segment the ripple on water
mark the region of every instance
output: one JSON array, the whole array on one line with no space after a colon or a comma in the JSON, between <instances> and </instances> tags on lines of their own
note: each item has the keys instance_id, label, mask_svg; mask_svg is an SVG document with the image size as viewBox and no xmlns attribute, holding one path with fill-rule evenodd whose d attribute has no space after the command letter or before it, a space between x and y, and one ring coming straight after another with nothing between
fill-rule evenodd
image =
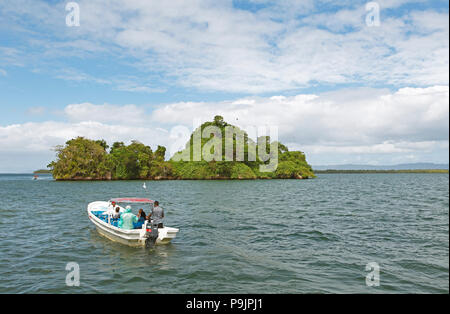
<instances>
[{"instance_id":1,"label":"ripple on water","mask_svg":"<svg viewBox=\"0 0 450 314\"><path fill-rule=\"evenodd\" d=\"M449 203L448 175L398 174L351 174L347 175L319 175L316 180L194 181L147 181L148 190L143 192L140 181L100 182L55 182L51 180L31 181L27 176L0 177L0 196L4 201L1 206L0 293L69 293L78 292L101 293L384 293L448 293L449 267L448 207ZM100 236L86 217L86 205L92 201L112 198L116 196L149 197L160 200L166 212L166 224L180 228L179 236L169 245L149 250L124 246ZM365 265L376 261L380 266L380 287L372 288L365 286ZM80 287L67 287L65 283L67 262L77 262L80 267Z\"/></svg>"}]
</instances>

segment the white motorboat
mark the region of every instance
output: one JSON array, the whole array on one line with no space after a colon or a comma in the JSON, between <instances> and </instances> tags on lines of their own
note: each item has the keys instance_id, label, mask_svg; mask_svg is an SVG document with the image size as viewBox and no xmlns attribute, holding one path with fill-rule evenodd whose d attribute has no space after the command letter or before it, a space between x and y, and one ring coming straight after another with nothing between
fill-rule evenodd
<instances>
[{"instance_id":1,"label":"white motorboat","mask_svg":"<svg viewBox=\"0 0 450 314\"><path fill-rule=\"evenodd\" d=\"M99 233L109 239L118 242L131 246L146 246L151 242L158 245L170 243L173 238L175 238L179 229L170 227L157 228L157 226L151 224L151 222L147 221L141 226L136 226L136 229L123 229L118 227L118 219L112 218L113 208L119 207L122 213L125 209L118 204L120 203L149 205L151 211L153 208L153 200L142 198L116 198L109 201L97 201L89 203L87 209L89 219L96 227ZM117 204L115 206L112 205L113 202Z\"/></svg>"}]
</instances>

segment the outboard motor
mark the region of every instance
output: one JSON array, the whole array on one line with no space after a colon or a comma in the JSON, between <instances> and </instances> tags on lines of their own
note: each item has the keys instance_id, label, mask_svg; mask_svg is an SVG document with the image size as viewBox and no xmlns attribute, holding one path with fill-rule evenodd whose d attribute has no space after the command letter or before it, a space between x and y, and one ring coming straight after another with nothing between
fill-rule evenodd
<instances>
[{"instance_id":1,"label":"outboard motor","mask_svg":"<svg viewBox=\"0 0 450 314\"><path fill-rule=\"evenodd\" d=\"M158 229L158 224L154 224L149 221L147 221L146 224L146 229L145 238L146 236L145 244L146 248L150 248L154 247L159 234Z\"/></svg>"}]
</instances>

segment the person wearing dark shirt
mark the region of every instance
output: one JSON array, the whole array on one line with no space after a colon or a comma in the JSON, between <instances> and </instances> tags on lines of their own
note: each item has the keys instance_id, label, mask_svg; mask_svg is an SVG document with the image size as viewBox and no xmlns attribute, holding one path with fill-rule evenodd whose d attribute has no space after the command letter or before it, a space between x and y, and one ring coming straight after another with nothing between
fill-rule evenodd
<instances>
[{"instance_id":1,"label":"person wearing dark shirt","mask_svg":"<svg viewBox=\"0 0 450 314\"><path fill-rule=\"evenodd\" d=\"M153 223L158 225L158 228L163 228L163 224L162 220L164 217L164 212L162 208L160 207L159 206L159 202L157 201L155 201L153 210L150 216L153 221Z\"/></svg>"}]
</instances>

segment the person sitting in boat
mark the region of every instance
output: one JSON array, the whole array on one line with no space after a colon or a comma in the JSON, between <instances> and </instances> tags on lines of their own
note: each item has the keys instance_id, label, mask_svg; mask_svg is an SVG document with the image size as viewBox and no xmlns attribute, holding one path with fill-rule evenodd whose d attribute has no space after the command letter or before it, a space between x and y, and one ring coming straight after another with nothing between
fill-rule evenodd
<instances>
[{"instance_id":1,"label":"person sitting in boat","mask_svg":"<svg viewBox=\"0 0 450 314\"><path fill-rule=\"evenodd\" d=\"M134 225L138 220L137 216L132 213L131 208L130 206L127 206L124 212L120 216L119 222L118 223L118 227L124 229L129 230L134 229Z\"/></svg>"},{"instance_id":2,"label":"person sitting in boat","mask_svg":"<svg viewBox=\"0 0 450 314\"><path fill-rule=\"evenodd\" d=\"M121 213L120 212L120 207L116 207L115 211L112 216L113 219L117 219L120 218Z\"/></svg>"},{"instance_id":3,"label":"person sitting in boat","mask_svg":"<svg viewBox=\"0 0 450 314\"><path fill-rule=\"evenodd\" d=\"M159 202L155 200L154 205L152 212L149 216L153 221L153 224L157 224L158 226L158 228L163 228L163 225L162 220L164 217L164 212L162 208L160 207L159 206Z\"/></svg>"},{"instance_id":4,"label":"person sitting in boat","mask_svg":"<svg viewBox=\"0 0 450 314\"><path fill-rule=\"evenodd\" d=\"M146 218L146 215L143 209L141 209L143 208L139 209L138 216L137 214L138 219L137 223L135 225L135 229L140 229L145 222Z\"/></svg>"},{"instance_id":5,"label":"person sitting in boat","mask_svg":"<svg viewBox=\"0 0 450 314\"><path fill-rule=\"evenodd\" d=\"M145 211L141 208L139 211L137 217L138 215L138 221L144 223L146 219L146 215Z\"/></svg>"},{"instance_id":6,"label":"person sitting in boat","mask_svg":"<svg viewBox=\"0 0 450 314\"><path fill-rule=\"evenodd\" d=\"M117 202L113 201L108 205L107 212L107 213L113 215L115 211L116 207L116 203Z\"/></svg>"}]
</instances>

